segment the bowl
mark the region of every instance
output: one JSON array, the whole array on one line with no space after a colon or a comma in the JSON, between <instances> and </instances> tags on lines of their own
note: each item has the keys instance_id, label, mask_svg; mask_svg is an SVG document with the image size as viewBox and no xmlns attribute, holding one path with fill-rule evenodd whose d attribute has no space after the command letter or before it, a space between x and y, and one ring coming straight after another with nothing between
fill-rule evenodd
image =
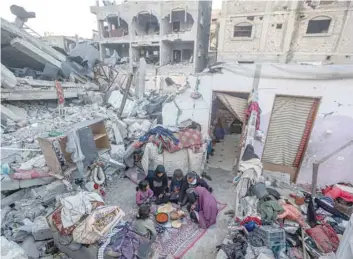
<instances>
[{"instance_id":1,"label":"bowl","mask_svg":"<svg viewBox=\"0 0 353 259\"><path fill-rule=\"evenodd\" d=\"M179 219L179 213L176 211L172 211L172 213L171 211L169 215L171 220L175 220Z\"/></svg>"},{"instance_id":2,"label":"bowl","mask_svg":"<svg viewBox=\"0 0 353 259\"><path fill-rule=\"evenodd\" d=\"M156 214L155 218L158 223L163 224L168 222L169 218L168 214L166 213L159 213L157 214Z\"/></svg>"}]
</instances>

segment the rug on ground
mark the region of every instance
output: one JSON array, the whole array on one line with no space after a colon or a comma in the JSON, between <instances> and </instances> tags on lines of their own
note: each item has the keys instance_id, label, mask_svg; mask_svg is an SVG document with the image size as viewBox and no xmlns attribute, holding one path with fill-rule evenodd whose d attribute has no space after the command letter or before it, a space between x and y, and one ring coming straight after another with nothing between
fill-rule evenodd
<instances>
[{"instance_id":1,"label":"rug on ground","mask_svg":"<svg viewBox=\"0 0 353 259\"><path fill-rule=\"evenodd\" d=\"M164 259L171 255L173 258L178 259L183 257L189 249L191 249L196 243L208 230L199 228L198 224L192 223L188 215L183 221L183 226L179 229L169 228L161 234L158 235L157 240L155 255L159 255L155 258ZM219 211L223 210L226 206L226 204L218 202Z\"/></svg>"}]
</instances>

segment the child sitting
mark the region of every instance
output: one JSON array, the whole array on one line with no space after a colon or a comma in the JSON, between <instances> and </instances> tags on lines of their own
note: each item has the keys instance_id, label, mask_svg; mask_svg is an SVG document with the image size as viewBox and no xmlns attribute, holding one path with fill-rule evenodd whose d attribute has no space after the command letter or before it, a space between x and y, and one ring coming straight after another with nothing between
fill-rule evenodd
<instances>
[{"instance_id":1,"label":"child sitting","mask_svg":"<svg viewBox=\"0 0 353 259\"><path fill-rule=\"evenodd\" d=\"M157 234L157 233L154 222L150 218L150 206L145 204L142 204L139 208L138 213L136 216L136 220L134 223L134 231L139 234L145 237L148 241L144 245L140 245L140 246L137 253L137 258L145 259L150 258L152 258L153 252L152 243L156 240Z\"/></svg>"},{"instance_id":2,"label":"child sitting","mask_svg":"<svg viewBox=\"0 0 353 259\"><path fill-rule=\"evenodd\" d=\"M179 200L180 190L183 183L184 177L182 170L178 169L176 169L171 180L170 187L170 201L175 203L179 202Z\"/></svg>"},{"instance_id":3,"label":"child sitting","mask_svg":"<svg viewBox=\"0 0 353 259\"><path fill-rule=\"evenodd\" d=\"M144 204L139 207L138 213L136 216L136 220L134 223L134 228L136 232L151 240L152 242L156 240L157 234L154 223L150 217L150 206L145 204Z\"/></svg>"},{"instance_id":4,"label":"child sitting","mask_svg":"<svg viewBox=\"0 0 353 259\"><path fill-rule=\"evenodd\" d=\"M137 188L135 189L137 190L136 195L136 201L137 205L148 204L150 204L152 200L153 195L153 191L149 188L149 182L146 180L144 180L139 183Z\"/></svg>"}]
</instances>

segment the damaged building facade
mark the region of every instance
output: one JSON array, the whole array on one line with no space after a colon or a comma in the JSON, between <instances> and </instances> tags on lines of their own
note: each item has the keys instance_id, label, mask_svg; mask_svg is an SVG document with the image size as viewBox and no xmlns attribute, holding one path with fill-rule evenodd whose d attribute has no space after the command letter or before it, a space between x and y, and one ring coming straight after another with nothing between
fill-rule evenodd
<instances>
[{"instance_id":1,"label":"damaged building facade","mask_svg":"<svg viewBox=\"0 0 353 259\"><path fill-rule=\"evenodd\" d=\"M178 64L185 68L185 71L196 72L202 71L207 65L208 42L210 26L212 1L148 1L136 2L131 1L116 5L99 6L99 4L91 7L91 12L97 15L101 60L114 54L114 49L117 54L122 60L129 61L133 64L139 62L140 57L145 57L147 64L159 66L161 70L166 66L174 64Z\"/></svg>"},{"instance_id":2,"label":"damaged building facade","mask_svg":"<svg viewBox=\"0 0 353 259\"><path fill-rule=\"evenodd\" d=\"M320 62L338 64L353 62L353 33L353 3L349 1L244 1L232 0L223 2L219 34L218 61L237 61L250 63L259 62L293 63L304 62Z\"/></svg>"}]
</instances>

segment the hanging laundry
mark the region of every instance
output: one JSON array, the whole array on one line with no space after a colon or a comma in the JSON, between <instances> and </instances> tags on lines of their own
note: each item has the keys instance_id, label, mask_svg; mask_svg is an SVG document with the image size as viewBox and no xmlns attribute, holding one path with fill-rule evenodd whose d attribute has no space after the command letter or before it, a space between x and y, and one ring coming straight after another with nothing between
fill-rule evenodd
<instances>
[{"instance_id":1,"label":"hanging laundry","mask_svg":"<svg viewBox=\"0 0 353 259\"><path fill-rule=\"evenodd\" d=\"M257 112L256 125L256 130L259 130L260 122L260 118L261 110L259 106L258 102L251 102L251 103L248 107L246 111L246 121L247 119L247 122L250 117L252 111L256 111Z\"/></svg>"}]
</instances>

